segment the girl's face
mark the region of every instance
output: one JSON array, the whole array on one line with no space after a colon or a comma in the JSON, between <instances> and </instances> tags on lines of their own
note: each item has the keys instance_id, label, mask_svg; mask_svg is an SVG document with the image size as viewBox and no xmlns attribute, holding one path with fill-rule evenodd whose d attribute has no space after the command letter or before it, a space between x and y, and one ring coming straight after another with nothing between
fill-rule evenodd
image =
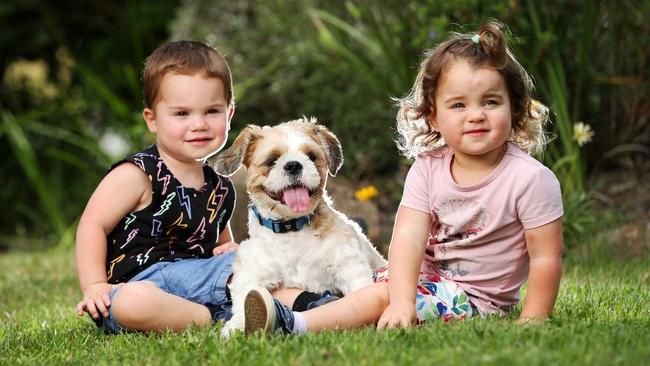
<instances>
[{"instance_id":1,"label":"girl's face","mask_svg":"<svg viewBox=\"0 0 650 366\"><path fill-rule=\"evenodd\" d=\"M205 78L199 74L189 75L170 73L163 77L160 86L159 99L152 109L145 109L144 116L150 130L155 133L159 151L169 157L181 162L192 163L200 162L221 149L225 143L233 109L226 102L223 82L216 78Z\"/></svg>"},{"instance_id":2,"label":"girl's face","mask_svg":"<svg viewBox=\"0 0 650 366\"><path fill-rule=\"evenodd\" d=\"M493 152L501 152L500 148L504 145L511 131L511 108L509 95L505 81L497 70L487 67L474 67L462 59L452 64L443 74L436 89L435 103L436 107L436 114L431 120L432 127L440 133L449 147L457 154L474 158L490 157Z\"/></svg>"}]
</instances>

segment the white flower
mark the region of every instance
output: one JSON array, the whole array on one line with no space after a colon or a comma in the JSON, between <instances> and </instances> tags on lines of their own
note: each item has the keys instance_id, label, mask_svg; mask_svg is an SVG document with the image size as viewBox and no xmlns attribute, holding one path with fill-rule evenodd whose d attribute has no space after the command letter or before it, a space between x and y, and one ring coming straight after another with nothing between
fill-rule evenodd
<instances>
[{"instance_id":1,"label":"white flower","mask_svg":"<svg viewBox=\"0 0 650 366\"><path fill-rule=\"evenodd\" d=\"M112 131L106 131L99 139L99 145L103 152L108 155L111 159L115 159L123 157L129 150L131 148L128 141L124 137L117 133Z\"/></svg>"},{"instance_id":2,"label":"white flower","mask_svg":"<svg viewBox=\"0 0 650 366\"><path fill-rule=\"evenodd\" d=\"M573 130L573 137L577 142L580 147L587 143L591 141L594 134L593 129L592 131L591 126L582 122L574 123Z\"/></svg>"}]
</instances>

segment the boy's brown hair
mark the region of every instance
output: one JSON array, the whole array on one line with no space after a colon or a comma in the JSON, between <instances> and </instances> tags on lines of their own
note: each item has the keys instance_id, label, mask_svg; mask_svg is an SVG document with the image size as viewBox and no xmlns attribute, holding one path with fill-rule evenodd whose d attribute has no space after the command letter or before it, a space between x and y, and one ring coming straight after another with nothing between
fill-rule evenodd
<instances>
[{"instance_id":1,"label":"boy's brown hair","mask_svg":"<svg viewBox=\"0 0 650 366\"><path fill-rule=\"evenodd\" d=\"M145 108L153 108L158 98L160 85L163 78L167 73L172 72L186 75L198 73L207 78L219 78L223 83L226 102L230 104L233 100L233 91L231 74L227 63L216 49L204 43L195 41L182 40L167 42L160 46L147 58L143 72L143 87Z\"/></svg>"}]
</instances>

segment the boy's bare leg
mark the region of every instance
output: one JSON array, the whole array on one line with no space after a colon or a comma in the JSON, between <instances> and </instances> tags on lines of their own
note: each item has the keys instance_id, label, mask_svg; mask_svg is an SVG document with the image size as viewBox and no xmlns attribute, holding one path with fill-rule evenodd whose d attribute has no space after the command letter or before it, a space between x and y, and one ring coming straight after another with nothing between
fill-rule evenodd
<instances>
[{"instance_id":1,"label":"boy's bare leg","mask_svg":"<svg viewBox=\"0 0 650 366\"><path fill-rule=\"evenodd\" d=\"M111 305L113 314L120 325L129 329L144 331L162 331L166 330L181 331L193 324L200 326L212 324L211 314L207 307L168 293L162 290L150 281L139 281L125 284L115 296Z\"/></svg>"},{"instance_id":2,"label":"boy's bare leg","mask_svg":"<svg viewBox=\"0 0 650 366\"><path fill-rule=\"evenodd\" d=\"M326 329L339 329L356 328L376 323L379 319L389 303L387 283L376 283L351 293L340 299L302 313L306 319L308 332L317 332Z\"/></svg>"},{"instance_id":3,"label":"boy's bare leg","mask_svg":"<svg viewBox=\"0 0 650 366\"><path fill-rule=\"evenodd\" d=\"M212 318L207 307L168 293L162 290L151 281L139 281L125 284L115 296L111 305L113 313L119 324L126 328L141 331L162 331L166 330L181 331L193 324L203 326L212 324ZM287 289L277 289L273 291L273 296L286 305L291 307L295 299L303 290L291 288Z\"/></svg>"}]
</instances>

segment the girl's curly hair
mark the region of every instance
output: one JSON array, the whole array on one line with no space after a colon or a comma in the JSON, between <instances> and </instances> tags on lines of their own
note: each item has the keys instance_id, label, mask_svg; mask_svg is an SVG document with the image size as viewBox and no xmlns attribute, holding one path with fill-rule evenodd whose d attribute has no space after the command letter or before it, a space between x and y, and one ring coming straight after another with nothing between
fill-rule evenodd
<instances>
[{"instance_id":1,"label":"girl's curly hair","mask_svg":"<svg viewBox=\"0 0 650 366\"><path fill-rule=\"evenodd\" d=\"M500 24L496 22L490 22L480 28L478 34L472 33L463 34L455 33L447 40L432 50L426 52L411 92L405 97L398 100L399 110L397 117L397 147L407 158L414 158L421 154L433 151L445 145L444 140L439 132L433 129L429 122L436 112L435 98L437 87L443 73L455 62L463 60L476 67L488 67L496 69L505 80L511 103L512 129L508 140L529 154L540 152L549 140L543 129L549 118L549 111L547 107L529 97L533 87L532 79L516 59L506 44L506 37Z\"/></svg>"}]
</instances>

